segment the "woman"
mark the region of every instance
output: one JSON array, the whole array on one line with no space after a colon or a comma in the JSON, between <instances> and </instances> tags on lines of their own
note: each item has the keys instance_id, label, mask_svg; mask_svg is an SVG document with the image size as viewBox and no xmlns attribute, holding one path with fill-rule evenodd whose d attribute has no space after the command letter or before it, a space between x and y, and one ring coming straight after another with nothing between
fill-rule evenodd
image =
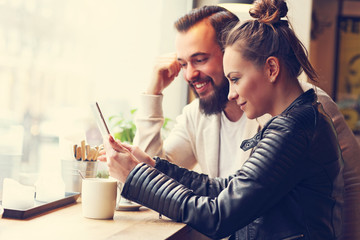
<instances>
[{"instance_id":1,"label":"woman","mask_svg":"<svg viewBox=\"0 0 360 240\"><path fill-rule=\"evenodd\" d=\"M235 100L248 118L256 118L266 113L274 116L255 137L243 142L241 147L245 150L255 147L250 157L235 174L225 179L211 179L205 175L196 173L179 167L159 158L152 159L138 148L117 142L110 136L105 142L110 174L124 183L122 196L153 209L175 220L188 224L199 231L213 238L221 238L231 235L233 239L338 239L341 233L341 208L343 188L342 171L342 159L332 122L323 111L321 105L317 103L314 89L303 93L297 79L302 69L312 81L316 79L316 74L308 60L304 48L288 25L287 20L280 20L287 15L287 6L284 0L257 0L249 13L256 19L239 24L226 34L224 60L224 70L230 84L229 100ZM101 156L102 161L107 157Z\"/></svg>"}]
</instances>

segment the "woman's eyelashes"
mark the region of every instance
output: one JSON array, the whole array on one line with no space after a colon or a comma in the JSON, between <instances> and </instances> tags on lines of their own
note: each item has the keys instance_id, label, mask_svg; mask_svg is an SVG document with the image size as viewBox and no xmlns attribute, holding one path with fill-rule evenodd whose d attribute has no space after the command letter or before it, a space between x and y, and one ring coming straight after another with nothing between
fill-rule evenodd
<instances>
[{"instance_id":1,"label":"woman's eyelashes","mask_svg":"<svg viewBox=\"0 0 360 240\"><path fill-rule=\"evenodd\" d=\"M235 72L231 72L226 75L226 76L228 80L232 83L236 83L241 79L241 75Z\"/></svg>"},{"instance_id":2,"label":"woman's eyelashes","mask_svg":"<svg viewBox=\"0 0 360 240\"><path fill-rule=\"evenodd\" d=\"M241 79L238 77L230 77L228 78L231 82L236 83Z\"/></svg>"}]
</instances>

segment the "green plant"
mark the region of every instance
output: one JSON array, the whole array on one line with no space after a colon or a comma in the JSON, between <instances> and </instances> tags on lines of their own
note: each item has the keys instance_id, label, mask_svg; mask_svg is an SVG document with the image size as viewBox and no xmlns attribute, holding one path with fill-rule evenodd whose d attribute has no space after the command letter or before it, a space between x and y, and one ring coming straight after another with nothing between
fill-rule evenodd
<instances>
[{"instance_id":1,"label":"green plant","mask_svg":"<svg viewBox=\"0 0 360 240\"><path fill-rule=\"evenodd\" d=\"M106 170L100 170L102 171L98 171L96 177L99 178L109 178L109 172Z\"/></svg>"},{"instance_id":2,"label":"green plant","mask_svg":"<svg viewBox=\"0 0 360 240\"><path fill-rule=\"evenodd\" d=\"M123 114L115 115L109 117L109 122L112 129L113 134L114 138L127 143L132 144L133 142L136 130L136 126L134 122L134 115L137 110L138 109L134 109L130 110L130 118L126 119ZM168 125L171 120L170 118L164 118L164 123L162 127L164 134L169 131Z\"/></svg>"},{"instance_id":3,"label":"green plant","mask_svg":"<svg viewBox=\"0 0 360 240\"><path fill-rule=\"evenodd\" d=\"M123 115L124 114L110 116L109 119L112 129L114 138L119 140L122 142L126 142L132 144L135 134L136 130L136 126L133 121L134 115L137 110L138 109L133 109L130 111L131 117L130 119L125 119Z\"/></svg>"}]
</instances>

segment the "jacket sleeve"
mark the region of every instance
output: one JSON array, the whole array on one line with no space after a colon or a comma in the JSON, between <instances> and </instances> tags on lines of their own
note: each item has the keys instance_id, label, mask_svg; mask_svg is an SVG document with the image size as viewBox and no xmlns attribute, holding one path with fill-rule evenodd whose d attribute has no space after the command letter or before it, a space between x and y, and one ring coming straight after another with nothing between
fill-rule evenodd
<instances>
[{"instance_id":1,"label":"jacket sleeve","mask_svg":"<svg viewBox=\"0 0 360 240\"><path fill-rule=\"evenodd\" d=\"M163 214L175 220L188 224L202 233L214 238L220 238L225 237L248 224L261 215L267 210L275 205L282 197L288 193L304 174L308 168L304 162L300 160L306 150L308 142L306 134L297 127L296 133L290 131L280 122L269 125L264 133L264 137L259 143L252 155L238 172L228 181L216 178L211 180L201 176L207 189L217 189L213 186L219 187L220 193L215 197L205 196L195 192L199 181L193 178L198 175L187 175L188 179L179 177L181 170L168 169L159 166L160 171L143 164L136 167L129 175L125 183L122 194L125 198L139 203Z\"/></svg>"},{"instance_id":2,"label":"jacket sleeve","mask_svg":"<svg viewBox=\"0 0 360 240\"><path fill-rule=\"evenodd\" d=\"M135 135L134 144L151 156L159 156L184 167L191 169L196 165L197 161L194 154L189 133L192 133L189 118L191 118L188 111L184 110L182 114L176 118L176 123L164 142L161 135L161 131L164 120L162 105L163 95L149 95L143 94L141 97L141 106L138 111L135 121L137 129Z\"/></svg>"},{"instance_id":3,"label":"jacket sleeve","mask_svg":"<svg viewBox=\"0 0 360 240\"><path fill-rule=\"evenodd\" d=\"M231 176L228 178L215 178L213 179L208 177L208 175L199 173L180 167L165 160L163 160L158 157L155 157L156 163L155 168L178 182L191 190L196 194L200 196L208 196L213 198L218 196L219 193L227 186L229 181L231 180L233 176Z\"/></svg>"}]
</instances>

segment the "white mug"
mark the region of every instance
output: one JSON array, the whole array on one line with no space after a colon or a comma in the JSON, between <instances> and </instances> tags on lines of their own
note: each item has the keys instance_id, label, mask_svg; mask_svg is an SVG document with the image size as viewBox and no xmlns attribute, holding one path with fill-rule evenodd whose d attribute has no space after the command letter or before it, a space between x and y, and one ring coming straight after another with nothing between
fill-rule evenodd
<instances>
[{"instance_id":1,"label":"white mug","mask_svg":"<svg viewBox=\"0 0 360 240\"><path fill-rule=\"evenodd\" d=\"M93 178L85 178L82 182L82 191L81 195L82 203L82 212L84 217L98 219L109 219L113 218L116 205L117 189L117 182L115 179Z\"/></svg>"}]
</instances>

